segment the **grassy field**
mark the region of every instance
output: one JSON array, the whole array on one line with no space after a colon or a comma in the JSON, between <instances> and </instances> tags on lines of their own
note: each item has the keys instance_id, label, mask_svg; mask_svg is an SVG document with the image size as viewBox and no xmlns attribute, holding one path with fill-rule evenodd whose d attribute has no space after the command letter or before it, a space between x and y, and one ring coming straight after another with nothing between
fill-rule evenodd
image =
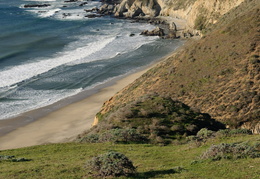
<instances>
[{"instance_id":1,"label":"grassy field","mask_svg":"<svg viewBox=\"0 0 260 179\"><path fill-rule=\"evenodd\" d=\"M185 144L162 146L146 144L114 144L110 143L100 144L83 144L75 143L53 144L44 145L18 149L12 150L0 151L0 156L16 156L12 159L17 159L22 158L29 159L29 161L14 162L16 160L0 160L0 179L25 178L53 178L58 179L73 178L86 178L86 171L84 167L86 161L91 158L109 151L116 151L125 154L133 163L137 168L137 174L130 178L217 178L244 178L257 179L260 175L260 158L251 158L232 160L225 159L217 161L206 160L202 160L198 157L209 148L213 144L223 143L246 142L250 144L260 143L259 135L240 135L234 137L216 138L210 139L206 142L200 144L193 142Z\"/></svg>"}]
</instances>

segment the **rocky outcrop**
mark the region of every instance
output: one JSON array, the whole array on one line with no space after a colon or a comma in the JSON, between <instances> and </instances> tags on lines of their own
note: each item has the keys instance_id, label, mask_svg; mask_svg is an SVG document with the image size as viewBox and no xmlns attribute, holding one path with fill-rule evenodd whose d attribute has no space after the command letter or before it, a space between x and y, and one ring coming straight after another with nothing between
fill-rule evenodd
<instances>
[{"instance_id":1,"label":"rocky outcrop","mask_svg":"<svg viewBox=\"0 0 260 179\"><path fill-rule=\"evenodd\" d=\"M114 11L114 7L115 9L114 5L110 4L103 4L99 9L98 13L99 12L101 14L105 15L109 15L113 13Z\"/></svg>"},{"instance_id":2,"label":"rocky outcrop","mask_svg":"<svg viewBox=\"0 0 260 179\"><path fill-rule=\"evenodd\" d=\"M24 8L37 8L48 7L51 5L49 4L27 4L29 5L24 5Z\"/></svg>"},{"instance_id":3,"label":"rocky outcrop","mask_svg":"<svg viewBox=\"0 0 260 179\"><path fill-rule=\"evenodd\" d=\"M189 0L185 1L177 0L122 0L120 4L117 5L114 12L115 16L124 17L129 17L131 18L141 16L149 17L150 18L158 16L163 16L175 18L179 18L187 20L187 28L196 29L200 30L205 25L209 24L216 23L220 16L226 13L233 8L239 5L239 4L245 0L228 0L224 1L218 0Z\"/></svg>"},{"instance_id":4,"label":"rocky outcrop","mask_svg":"<svg viewBox=\"0 0 260 179\"><path fill-rule=\"evenodd\" d=\"M247 122L245 123L240 127L246 129L251 130L253 134L260 134L260 122L257 123L253 122Z\"/></svg>"},{"instance_id":5,"label":"rocky outcrop","mask_svg":"<svg viewBox=\"0 0 260 179\"><path fill-rule=\"evenodd\" d=\"M157 1L155 0L123 0L117 7L115 11L115 16L121 16L128 17L132 18L138 16L146 16L153 17L158 16L161 10L161 8Z\"/></svg>"},{"instance_id":6,"label":"rocky outcrop","mask_svg":"<svg viewBox=\"0 0 260 179\"><path fill-rule=\"evenodd\" d=\"M89 14L87 15L84 16L88 18L93 18L102 17L102 15L98 14Z\"/></svg>"},{"instance_id":7,"label":"rocky outcrop","mask_svg":"<svg viewBox=\"0 0 260 179\"><path fill-rule=\"evenodd\" d=\"M150 31L146 30L145 29L142 33L141 31L141 35L150 36L164 36L165 34L163 29L158 27L156 27L156 28Z\"/></svg>"}]
</instances>

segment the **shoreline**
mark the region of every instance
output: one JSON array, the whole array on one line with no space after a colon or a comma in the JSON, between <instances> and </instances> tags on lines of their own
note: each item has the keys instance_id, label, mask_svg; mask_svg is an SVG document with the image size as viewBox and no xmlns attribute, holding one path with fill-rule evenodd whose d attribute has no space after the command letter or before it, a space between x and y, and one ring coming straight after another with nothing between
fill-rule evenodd
<instances>
[{"instance_id":1,"label":"shoreline","mask_svg":"<svg viewBox=\"0 0 260 179\"><path fill-rule=\"evenodd\" d=\"M80 93L66 98L53 104L26 112L16 117L12 117L8 119L0 120L0 151L2 150L11 149L44 144L66 142L72 141L77 136L92 127L96 113L101 109L103 103L106 101L119 91L134 81L147 71L157 64L163 61L181 48L186 43L183 43L171 52L147 65L139 68L132 72L112 79L91 89L81 92ZM180 22L176 25L179 27L183 27L184 22Z\"/></svg>"},{"instance_id":2,"label":"shoreline","mask_svg":"<svg viewBox=\"0 0 260 179\"><path fill-rule=\"evenodd\" d=\"M0 134L0 151L3 150L19 148L52 143L68 142L73 140L81 133L82 133L92 127L96 113L102 108L102 104L123 88L130 84L155 65L164 60L182 46L179 46L177 49L165 56L153 62L149 65L141 67L132 73L120 76L96 87L96 88L82 92L74 96L65 99L46 107L33 110L16 117L0 121L0 129L6 128Z\"/></svg>"}]
</instances>

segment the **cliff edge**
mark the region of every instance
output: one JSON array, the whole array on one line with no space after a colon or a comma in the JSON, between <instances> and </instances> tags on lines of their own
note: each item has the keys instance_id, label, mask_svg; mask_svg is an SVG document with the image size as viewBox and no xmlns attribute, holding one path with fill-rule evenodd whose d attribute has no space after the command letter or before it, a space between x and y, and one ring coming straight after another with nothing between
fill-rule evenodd
<instances>
[{"instance_id":1,"label":"cliff edge","mask_svg":"<svg viewBox=\"0 0 260 179\"><path fill-rule=\"evenodd\" d=\"M187 22L185 28L189 30L201 30L210 24L215 24L220 17L243 2L245 0L225 0L227 1L211 0L206 1L202 0L188 0L186 1L178 0L122 0L120 4L117 5L114 11L115 16L122 17L128 17L132 18L139 17L149 18L160 17L169 17L169 19L173 18L178 19L183 19ZM170 27L174 28L173 26Z\"/></svg>"}]
</instances>

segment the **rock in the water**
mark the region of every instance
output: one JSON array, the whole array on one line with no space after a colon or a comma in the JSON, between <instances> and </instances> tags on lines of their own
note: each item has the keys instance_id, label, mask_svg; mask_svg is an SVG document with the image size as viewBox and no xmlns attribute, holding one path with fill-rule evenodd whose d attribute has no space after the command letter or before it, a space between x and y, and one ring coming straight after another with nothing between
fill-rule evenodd
<instances>
[{"instance_id":1,"label":"rock in the water","mask_svg":"<svg viewBox=\"0 0 260 179\"><path fill-rule=\"evenodd\" d=\"M168 39L172 39L177 38L176 31L172 30L169 30L168 35L165 37Z\"/></svg>"},{"instance_id":2,"label":"rock in the water","mask_svg":"<svg viewBox=\"0 0 260 179\"><path fill-rule=\"evenodd\" d=\"M47 7L51 5L49 4L27 4L29 5L24 5L24 8L29 8L42 7Z\"/></svg>"},{"instance_id":3,"label":"rock in the water","mask_svg":"<svg viewBox=\"0 0 260 179\"><path fill-rule=\"evenodd\" d=\"M103 15L97 14L89 14L84 17L91 18L101 17Z\"/></svg>"},{"instance_id":4,"label":"rock in the water","mask_svg":"<svg viewBox=\"0 0 260 179\"><path fill-rule=\"evenodd\" d=\"M85 12L98 12L100 10L96 7L95 7L91 9L84 9Z\"/></svg>"},{"instance_id":5,"label":"rock in the water","mask_svg":"<svg viewBox=\"0 0 260 179\"><path fill-rule=\"evenodd\" d=\"M73 2L77 2L79 0L66 0L68 1L63 1L67 3Z\"/></svg>"},{"instance_id":6,"label":"rock in the water","mask_svg":"<svg viewBox=\"0 0 260 179\"><path fill-rule=\"evenodd\" d=\"M155 28L155 29L151 31L145 30L141 33L141 35L150 36L164 36L165 34L163 29L158 27Z\"/></svg>"},{"instance_id":7,"label":"rock in the water","mask_svg":"<svg viewBox=\"0 0 260 179\"><path fill-rule=\"evenodd\" d=\"M89 3L85 2L84 2L82 3L78 6L83 6Z\"/></svg>"}]
</instances>

